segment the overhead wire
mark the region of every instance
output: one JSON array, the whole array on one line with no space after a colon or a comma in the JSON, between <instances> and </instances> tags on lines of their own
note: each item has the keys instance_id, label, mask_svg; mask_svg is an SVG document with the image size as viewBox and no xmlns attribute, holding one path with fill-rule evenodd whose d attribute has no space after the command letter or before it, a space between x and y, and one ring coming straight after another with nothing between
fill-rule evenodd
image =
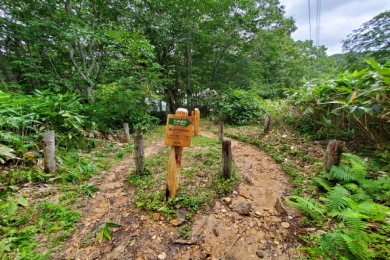
<instances>
[{"instance_id":1,"label":"overhead wire","mask_svg":"<svg viewBox=\"0 0 390 260\"><path fill-rule=\"evenodd\" d=\"M311 7L310 0L308 0L308 8L309 24L309 32L310 42L312 39L312 35L311 20Z\"/></svg>"}]
</instances>

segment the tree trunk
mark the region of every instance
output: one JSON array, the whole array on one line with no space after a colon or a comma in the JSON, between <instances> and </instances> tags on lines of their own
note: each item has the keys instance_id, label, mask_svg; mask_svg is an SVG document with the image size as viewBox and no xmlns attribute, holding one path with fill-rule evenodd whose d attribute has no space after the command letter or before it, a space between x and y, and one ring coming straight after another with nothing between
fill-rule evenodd
<instances>
[{"instance_id":1,"label":"tree trunk","mask_svg":"<svg viewBox=\"0 0 390 260\"><path fill-rule=\"evenodd\" d=\"M222 141L222 160L223 166L222 175L225 179L229 179L231 178L232 164L232 160L231 141L229 140L226 140Z\"/></svg>"},{"instance_id":2,"label":"tree trunk","mask_svg":"<svg viewBox=\"0 0 390 260\"><path fill-rule=\"evenodd\" d=\"M328 173L333 165L337 166L340 164L341 156L343 152L343 147L345 146L345 142L340 141L336 140L330 140L327 147L325 154L325 157L323 169Z\"/></svg>"},{"instance_id":3,"label":"tree trunk","mask_svg":"<svg viewBox=\"0 0 390 260\"><path fill-rule=\"evenodd\" d=\"M52 173L56 172L56 168L57 168L56 164L55 155L55 132L53 131L49 131L45 132L43 137L44 145L44 171L48 173Z\"/></svg>"},{"instance_id":4,"label":"tree trunk","mask_svg":"<svg viewBox=\"0 0 390 260\"><path fill-rule=\"evenodd\" d=\"M139 176L140 175L144 172L145 168L145 164L144 145L144 140L142 135L138 134L134 136L134 148L135 156L136 172Z\"/></svg>"}]
</instances>

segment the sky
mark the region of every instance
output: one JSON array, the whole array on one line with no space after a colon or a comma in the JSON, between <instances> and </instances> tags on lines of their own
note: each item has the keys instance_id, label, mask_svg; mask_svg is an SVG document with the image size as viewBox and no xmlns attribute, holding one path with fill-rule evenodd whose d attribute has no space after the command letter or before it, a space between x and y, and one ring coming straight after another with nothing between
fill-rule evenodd
<instances>
[{"instance_id":1,"label":"sky","mask_svg":"<svg viewBox=\"0 0 390 260\"><path fill-rule=\"evenodd\" d=\"M310 1L311 11L311 38L316 44L316 26L317 2L320 1L320 7L319 45L325 45L328 49L327 53L330 55L337 53L341 53L342 41L355 29L360 28L363 23L371 19L378 14L390 9L390 0L284 0L280 0L281 4L285 6L286 15L294 18L298 28L292 35L294 40L310 40L309 12L308 3Z\"/></svg>"}]
</instances>

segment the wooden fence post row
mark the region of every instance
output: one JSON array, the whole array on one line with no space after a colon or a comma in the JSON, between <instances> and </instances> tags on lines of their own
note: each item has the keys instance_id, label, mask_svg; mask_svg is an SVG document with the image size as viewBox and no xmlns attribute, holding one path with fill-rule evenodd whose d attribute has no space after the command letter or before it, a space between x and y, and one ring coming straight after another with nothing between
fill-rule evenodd
<instances>
[{"instance_id":1,"label":"wooden fence post row","mask_svg":"<svg viewBox=\"0 0 390 260\"><path fill-rule=\"evenodd\" d=\"M194 135L197 136L199 135L200 127L199 128L200 124L200 112L198 108L195 108L194 112L193 110L193 115L192 115L194 118Z\"/></svg>"},{"instance_id":2,"label":"wooden fence post row","mask_svg":"<svg viewBox=\"0 0 390 260\"><path fill-rule=\"evenodd\" d=\"M45 132L43 137L44 145L44 171L47 173L52 173L56 172L57 169L55 157L55 132L53 131L49 131Z\"/></svg>"},{"instance_id":3,"label":"wooden fence post row","mask_svg":"<svg viewBox=\"0 0 390 260\"><path fill-rule=\"evenodd\" d=\"M145 164L144 145L144 140L142 135L138 134L137 133L134 137L134 155L136 167L136 172L138 175L142 174L145 170Z\"/></svg>"},{"instance_id":4,"label":"wooden fence post row","mask_svg":"<svg viewBox=\"0 0 390 260\"><path fill-rule=\"evenodd\" d=\"M323 169L328 173L333 165L337 166L340 165L341 156L343 152L343 147L345 146L345 142L340 141L336 140L330 140L327 146L327 148L325 153L325 157Z\"/></svg>"},{"instance_id":5,"label":"wooden fence post row","mask_svg":"<svg viewBox=\"0 0 390 260\"><path fill-rule=\"evenodd\" d=\"M269 130L271 121L271 117L270 115L266 115L265 117L264 128L264 133L267 133Z\"/></svg>"},{"instance_id":6,"label":"wooden fence post row","mask_svg":"<svg viewBox=\"0 0 390 260\"><path fill-rule=\"evenodd\" d=\"M225 179L229 179L231 178L232 164L232 160L231 141L229 140L223 140L222 143L222 162L223 166L222 175Z\"/></svg>"},{"instance_id":7,"label":"wooden fence post row","mask_svg":"<svg viewBox=\"0 0 390 260\"><path fill-rule=\"evenodd\" d=\"M127 142L130 142L130 138L129 125L128 123L125 123L123 124L125 137Z\"/></svg>"},{"instance_id":8,"label":"wooden fence post row","mask_svg":"<svg viewBox=\"0 0 390 260\"><path fill-rule=\"evenodd\" d=\"M219 122L218 125L218 136L220 142L221 140L221 143L224 139L224 124L223 122Z\"/></svg>"}]
</instances>

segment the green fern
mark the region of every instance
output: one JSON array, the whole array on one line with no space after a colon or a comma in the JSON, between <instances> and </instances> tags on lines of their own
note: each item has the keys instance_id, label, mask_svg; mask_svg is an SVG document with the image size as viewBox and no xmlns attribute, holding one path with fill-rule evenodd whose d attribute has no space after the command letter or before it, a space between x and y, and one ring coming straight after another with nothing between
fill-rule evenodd
<instances>
[{"instance_id":1,"label":"green fern","mask_svg":"<svg viewBox=\"0 0 390 260\"><path fill-rule=\"evenodd\" d=\"M354 233L338 231L335 231L330 233L323 235L320 239L319 245L326 253L340 259L344 257L348 259L361 259L363 260L368 259L374 254L367 249L367 244L365 240L359 238L358 233ZM365 233L361 231L360 235L365 235Z\"/></svg>"},{"instance_id":2,"label":"green fern","mask_svg":"<svg viewBox=\"0 0 390 260\"><path fill-rule=\"evenodd\" d=\"M289 201L286 202L295 207L299 210L304 214L308 215L315 219L319 221L324 219L324 215L325 209L323 205L318 203L313 199L309 199L307 200L298 196L291 196L292 200L293 198L297 202Z\"/></svg>"},{"instance_id":3,"label":"green fern","mask_svg":"<svg viewBox=\"0 0 390 260\"><path fill-rule=\"evenodd\" d=\"M322 187L327 191L328 191L332 190L333 186L331 182L325 179L317 177L315 177L314 176L313 181Z\"/></svg>"},{"instance_id":4,"label":"green fern","mask_svg":"<svg viewBox=\"0 0 390 260\"><path fill-rule=\"evenodd\" d=\"M329 193L328 191L328 195L326 198L326 204L329 211L336 211L340 210L344 208L348 205L346 198L348 198L350 195L349 191L339 184L337 184Z\"/></svg>"},{"instance_id":5,"label":"green fern","mask_svg":"<svg viewBox=\"0 0 390 260\"><path fill-rule=\"evenodd\" d=\"M361 201L371 200L371 198L363 188L354 183L349 183L342 185L354 194L350 195L353 200L358 202Z\"/></svg>"},{"instance_id":6,"label":"green fern","mask_svg":"<svg viewBox=\"0 0 390 260\"><path fill-rule=\"evenodd\" d=\"M343 154L343 159L349 163L351 165L347 165L333 166L330 171L329 174L330 179L349 182L350 181L357 181L364 180L367 174L367 165L366 161L355 155L350 154L346 153L347 154Z\"/></svg>"},{"instance_id":7,"label":"green fern","mask_svg":"<svg viewBox=\"0 0 390 260\"><path fill-rule=\"evenodd\" d=\"M350 208L346 208L345 210L333 212L328 215L335 217L345 222L347 226L353 230L363 230L367 228L367 224L363 221L369 217L365 215L354 210Z\"/></svg>"}]
</instances>

